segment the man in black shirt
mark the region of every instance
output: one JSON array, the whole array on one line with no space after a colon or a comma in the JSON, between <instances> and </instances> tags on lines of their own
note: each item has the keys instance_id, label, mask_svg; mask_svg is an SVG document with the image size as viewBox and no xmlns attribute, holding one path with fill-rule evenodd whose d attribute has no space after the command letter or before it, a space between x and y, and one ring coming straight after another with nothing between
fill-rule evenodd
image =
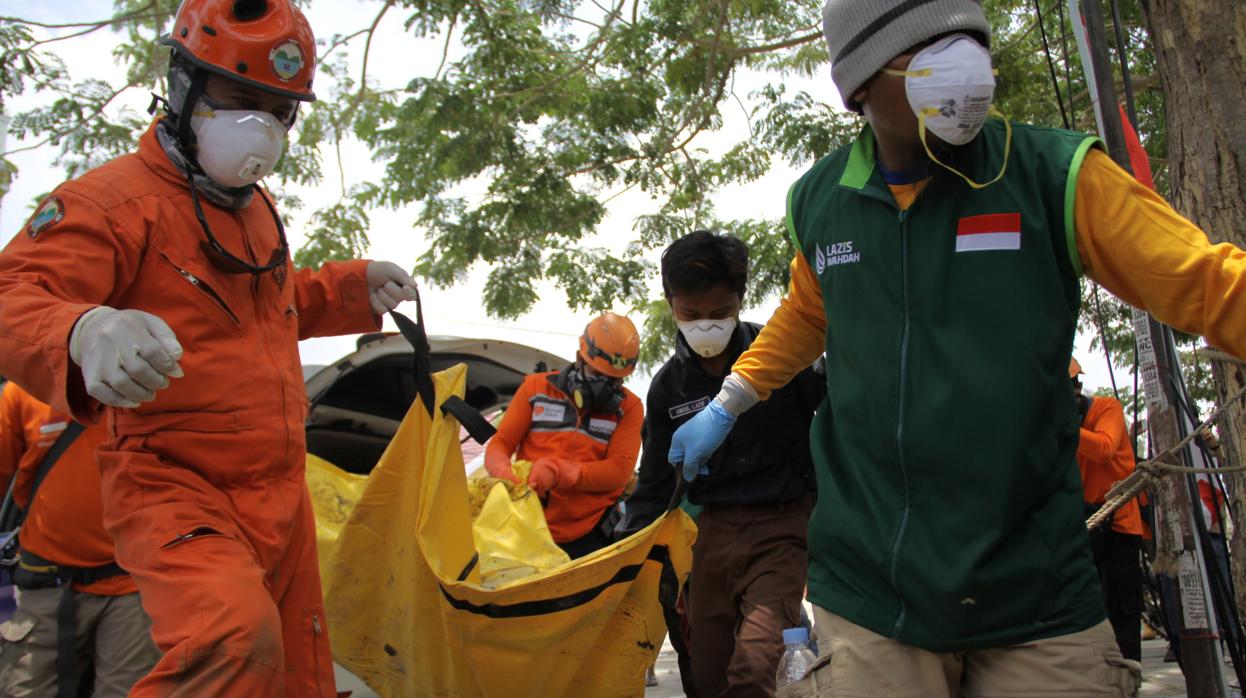
<instances>
[{"instance_id":1,"label":"man in black shirt","mask_svg":"<svg viewBox=\"0 0 1246 698\"><path fill-rule=\"evenodd\" d=\"M709 472L691 482L687 498L704 508L698 518L699 535L694 546L689 611L691 666L698 696L774 695L777 665L783 653L781 630L798 625L806 575L806 530L815 490L808 438L812 414L825 393L824 382L808 368L768 399L742 415L730 435L709 461ZM747 348L762 328L738 320L747 280L748 251L743 241L699 230L673 243L664 253L661 264L664 293L680 329L675 353L654 376L648 393L643 448L637 489L627 501L620 532L637 531L662 515L671 497L679 474L666 460L673 432L716 397L735 359Z\"/></svg>"}]
</instances>

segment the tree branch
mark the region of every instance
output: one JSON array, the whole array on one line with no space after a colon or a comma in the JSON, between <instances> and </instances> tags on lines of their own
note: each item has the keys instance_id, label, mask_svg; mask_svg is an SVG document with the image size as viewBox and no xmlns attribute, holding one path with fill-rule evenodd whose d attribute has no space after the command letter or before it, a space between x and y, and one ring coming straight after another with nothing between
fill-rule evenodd
<instances>
[{"instance_id":1,"label":"tree branch","mask_svg":"<svg viewBox=\"0 0 1246 698\"><path fill-rule=\"evenodd\" d=\"M79 119L73 124L68 127L52 132L42 140L34 144L10 150L0 154L0 157L8 157L18 153L33 150L48 144L71 133L101 114L113 100L123 92L137 86L136 83L128 83L115 91L104 100L89 114Z\"/></svg>"},{"instance_id":2,"label":"tree branch","mask_svg":"<svg viewBox=\"0 0 1246 698\"><path fill-rule=\"evenodd\" d=\"M622 6L621 2L609 13L607 22L592 40L581 51L584 55L580 62L551 80L538 86L525 88L506 93L495 95L494 99L505 99L531 93L530 97L510 111L511 116L520 113L547 91L579 73L586 72L590 67L595 69L600 57L597 49L607 40L614 22L619 18Z\"/></svg>"},{"instance_id":3,"label":"tree branch","mask_svg":"<svg viewBox=\"0 0 1246 698\"><path fill-rule=\"evenodd\" d=\"M375 31L383 17L394 4L394 0L387 0L384 5L378 13L367 32L367 38L365 45L362 61L361 73L359 91L361 93L367 89L367 85L366 81L370 50Z\"/></svg>"},{"instance_id":4,"label":"tree branch","mask_svg":"<svg viewBox=\"0 0 1246 698\"><path fill-rule=\"evenodd\" d=\"M1025 30L1013 37L1008 44L1001 46L997 49L996 53L1006 53L1014 47L1020 44L1038 28L1038 17L1048 14L1055 10L1057 5L1061 4L1061 0L1054 0L1041 15L1036 13L1034 18Z\"/></svg>"},{"instance_id":5,"label":"tree branch","mask_svg":"<svg viewBox=\"0 0 1246 698\"><path fill-rule=\"evenodd\" d=\"M743 47L739 47L728 50L734 57L738 57L771 52L791 48L812 42L822 38L821 30L782 41L759 46Z\"/></svg>"},{"instance_id":6,"label":"tree branch","mask_svg":"<svg viewBox=\"0 0 1246 698\"><path fill-rule=\"evenodd\" d=\"M457 23L457 14L450 19L446 34L441 59L433 77L433 81L439 80L442 72L447 62L450 45L454 30Z\"/></svg>"},{"instance_id":7,"label":"tree branch","mask_svg":"<svg viewBox=\"0 0 1246 698\"><path fill-rule=\"evenodd\" d=\"M369 31L365 28L348 35L340 37L331 44L328 47L318 58L317 63L317 68L324 62L333 51L361 35Z\"/></svg>"},{"instance_id":8,"label":"tree branch","mask_svg":"<svg viewBox=\"0 0 1246 698\"><path fill-rule=\"evenodd\" d=\"M154 7L155 3L153 0L129 13L114 16L109 19L87 22L51 24L10 16L0 16L0 21L8 22L47 29L53 29L91 27L98 28L124 22L135 19L146 19L161 16L159 12L146 13Z\"/></svg>"}]
</instances>

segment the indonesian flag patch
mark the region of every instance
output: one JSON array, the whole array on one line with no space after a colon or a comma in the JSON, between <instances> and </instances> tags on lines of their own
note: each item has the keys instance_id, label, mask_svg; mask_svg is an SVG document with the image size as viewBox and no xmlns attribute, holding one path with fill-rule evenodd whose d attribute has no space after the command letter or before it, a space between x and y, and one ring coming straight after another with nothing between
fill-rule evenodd
<instances>
[{"instance_id":1,"label":"indonesian flag patch","mask_svg":"<svg viewBox=\"0 0 1246 698\"><path fill-rule=\"evenodd\" d=\"M960 218L958 226L956 240L956 252L964 252L1006 250L1019 250L1021 246L1021 215L1016 213L982 215Z\"/></svg>"}]
</instances>

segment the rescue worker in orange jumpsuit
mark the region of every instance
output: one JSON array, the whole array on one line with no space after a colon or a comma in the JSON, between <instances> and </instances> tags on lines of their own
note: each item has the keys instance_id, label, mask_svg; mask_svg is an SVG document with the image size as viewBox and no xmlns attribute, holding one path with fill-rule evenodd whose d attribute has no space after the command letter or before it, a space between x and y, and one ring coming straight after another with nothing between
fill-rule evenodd
<instances>
[{"instance_id":1,"label":"rescue worker in orange jumpsuit","mask_svg":"<svg viewBox=\"0 0 1246 698\"><path fill-rule=\"evenodd\" d=\"M487 443L485 469L494 477L518 480L512 469L512 455L533 463L527 483L545 499L545 515L553 540L575 560L610 544L612 523L606 520L633 474L640 448L643 411L642 401L621 383L635 368L639 350L639 335L630 319L610 312L591 320L581 336L576 361L560 371L539 373L528 376L513 396L495 436Z\"/></svg>"},{"instance_id":2,"label":"rescue worker in orange jumpsuit","mask_svg":"<svg viewBox=\"0 0 1246 698\"><path fill-rule=\"evenodd\" d=\"M0 627L0 694L7 696L51 697L60 694L78 695L77 681L91 661L94 676L93 695L97 698L124 698L135 682L153 667L160 655L150 636L151 621L142 609L135 582L114 563L113 541L103 527L99 474L94 451L107 439L107 430L99 425L83 429L47 470L32 503L31 494L35 477L46 455L72 422L68 416L37 400L14 383L6 383L0 393L0 484L17 477L13 500L27 514L20 529L20 567L14 576L19 592L16 615ZM60 675L57 657L63 640L80 649L67 659L68 676ZM90 572L92 577L64 588L60 582L67 567ZM74 617L62 628L58 623L58 607L70 594Z\"/></svg>"},{"instance_id":3,"label":"rescue worker in orange jumpsuit","mask_svg":"<svg viewBox=\"0 0 1246 698\"><path fill-rule=\"evenodd\" d=\"M102 484L104 526L114 539L117 561L137 583L162 659L133 689L134 696L336 696L317 565L313 515L305 483L304 419L308 409L298 351L300 338L378 330L379 315L416 294L413 280L395 264L362 260L328 264L319 271L292 268L285 233L270 194L255 184L274 167L300 102L313 100L315 41L304 15L288 1L184 0L164 43L172 48L166 109L141 138L137 149L54 189L0 256L0 372L83 424L106 418L111 437L97 454Z\"/></svg>"},{"instance_id":4,"label":"rescue worker in orange jumpsuit","mask_svg":"<svg viewBox=\"0 0 1246 698\"><path fill-rule=\"evenodd\" d=\"M1098 570L1108 616L1121 652L1126 659L1141 661L1141 626L1143 606L1143 570L1141 560L1143 527L1138 500L1134 499L1115 512L1111 522L1091 531L1091 547ZM1088 517L1100 508L1113 484L1128 477L1135 469L1134 445L1126 425L1123 405L1112 397L1083 395L1080 377L1083 371L1075 358L1070 361L1069 371L1082 419L1076 457L1083 482L1085 509Z\"/></svg>"}]
</instances>

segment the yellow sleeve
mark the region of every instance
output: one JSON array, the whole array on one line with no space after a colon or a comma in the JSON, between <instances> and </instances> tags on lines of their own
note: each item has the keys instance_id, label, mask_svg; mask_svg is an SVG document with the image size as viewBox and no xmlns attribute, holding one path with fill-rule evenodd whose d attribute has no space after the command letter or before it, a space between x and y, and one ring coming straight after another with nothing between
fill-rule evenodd
<instances>
[{"instance_id":1,"label":"yellow sleeve","mask_svg":"<svg viewBox=\"0 0 1246 698\"><path fill-rule=\"evenodd\" d=\"M1147 310L1161 321L1187 333L1203 335L1209 343L1243 359L1246 352L1246 253L1230 244L1211 244L1204 232L1173 210L1160 196L1138 182L1097 148L1088 152L1077 181L1074 216L1077 248L1085 274L1125 302Z\"/></svg>"},{"instance_id":2,"label":"yellow sleeve","mask_svg":"<svg viewBox=\"0 0 1246 698\"><path fill-rule=\"evenodd\" d=\"M798 252L791 264L791 280L788 293L761 332L751 345L736 361L732 370L748 381L762 400L766 399L772 391L785 385L798 373L812 364L825 350L826 319L820 285L802 254Z\"/></svg>"}]
</instances>

